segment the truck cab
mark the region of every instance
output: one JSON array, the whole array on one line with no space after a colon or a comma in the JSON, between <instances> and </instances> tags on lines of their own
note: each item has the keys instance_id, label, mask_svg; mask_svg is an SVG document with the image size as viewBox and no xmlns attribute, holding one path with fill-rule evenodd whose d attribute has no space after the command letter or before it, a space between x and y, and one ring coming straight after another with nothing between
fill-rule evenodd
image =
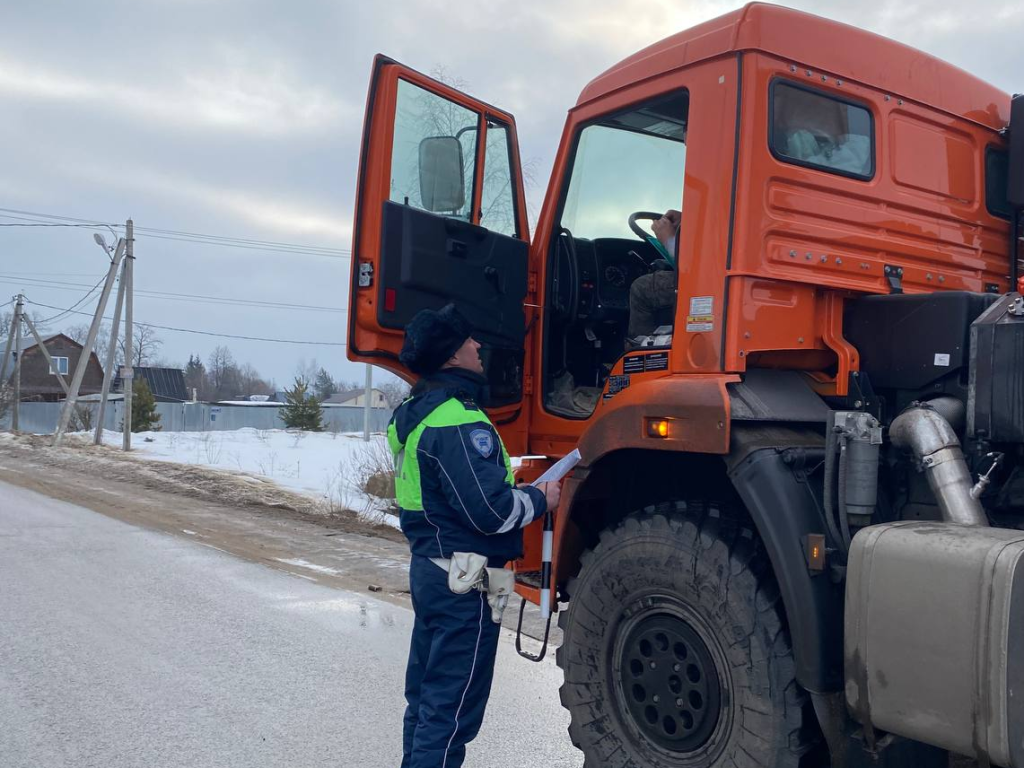
<instances>
[{"instance_id":1,"label":"truck cab","mask_svg":"<svg viewBox=\"0 0 1024 768\"><path fill-rule=\"evenodd\" d=\"M869 750L896 764L927 765L951 752L978 753L938 716L925 727L877 727L851 695L850 628L864 613L847 599L847 570L871 527L924 520L960 525L915 436L893 444L888 431L905 414L939 413L956 440L968 479L990 473L973 518L1010 531L1024 519L1017 499L1024 381L1014 363L1021 328L991 318L1017 300L1019 152L1010 160L1011 96L936 58L867 32L788 9L755 3L645 48L589 82L568 114L534 233L528 220L514 116L379 55L374 62L364 124L354 229L348 356L411 378L398 361L403 328L417 311L454 302L473 324L490 385L489 412L512 455L560 458L578 447L583 459L566 482L555 530L555 593L562 601L564 701L574 715L570 733L595 767L619 751L636 765L821 765ZM534 525L516 568L519 593L537 603L541 531ZM679 211L675 236L655 237L652 222ZM537 476L545 461L527 461L522 476ZM681 674L649 674L650 663L663 663ZM993 413L1017 412L995 433Z\"/></svg>"}]
</instances>

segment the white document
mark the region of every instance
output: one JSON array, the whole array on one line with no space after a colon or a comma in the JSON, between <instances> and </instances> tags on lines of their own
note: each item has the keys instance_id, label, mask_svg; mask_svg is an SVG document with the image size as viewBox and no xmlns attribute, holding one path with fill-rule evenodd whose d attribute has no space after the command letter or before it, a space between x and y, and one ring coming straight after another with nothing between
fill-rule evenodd
<instances>
[{"instance_id":1,"label":"white document","mask_svg":"<svg viewBox=\"0 0 1024 768\"><path fill-rule=\"evenodd\" d=\"M581 459L581 455L578 448L573 451L554 464L537 479L531 485L536 486L542 483L558 481L571 471Z\"/></svg>"}]
</instances>

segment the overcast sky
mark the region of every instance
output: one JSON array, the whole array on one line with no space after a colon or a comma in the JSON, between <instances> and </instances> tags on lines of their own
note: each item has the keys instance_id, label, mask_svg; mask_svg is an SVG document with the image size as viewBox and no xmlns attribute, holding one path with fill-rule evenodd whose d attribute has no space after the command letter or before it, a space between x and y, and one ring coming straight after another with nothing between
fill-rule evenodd
<instances>
[{"instance_id":1,"label":"overcast sky","mask_svg":"<svg viewBox=\"0 0 1024 768\"><path fill-rule=\"evenodd\" d=\"M136 226L296 244L333 255L239 249L137 235L135 316L145 322L214 333L344 343L353 194L364 103L372 56L379 51L426 73L439 68L467 83L470 93L516 114L523 157L537 163L537 185L526 190L531 209L539 207L565 114L586 82L622 58L661 38L742 5L722 0L507 0L500 1L394 0L389 3L252 0L0 0L0 208L112 222L133 217ZM967 4L945 0L861 0L851 3L806 0L791 5L895 38L959 65L1010 92L1024 90L1024 4L987 0ZM105 271L106 259L86 229L0 227L0 304L20 289L35 303L70 308ZM361 368L345 361L344 347L265 343L160 330L165 360L182 364L192 352L204 357L219 343L281 385L288 384L300 359L315 358L341 379L362 378ZM143 295L155 291L320 307L310 310L224 304ZM55 313L37 305L40 318ZM9 213L0 223L19 223Z\"/></svg>"}]
</instances>

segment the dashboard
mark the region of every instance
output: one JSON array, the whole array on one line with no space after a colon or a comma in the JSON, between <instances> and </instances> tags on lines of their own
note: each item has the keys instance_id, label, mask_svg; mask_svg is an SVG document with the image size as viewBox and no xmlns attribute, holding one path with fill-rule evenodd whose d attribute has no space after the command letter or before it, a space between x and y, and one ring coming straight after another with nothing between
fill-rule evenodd
<instances>
[{"instance_id":1,"label":"dashboard","mask_svg":"<svg viewBox=\"0 0 1024 768\"><path fill-rule=\"evenodd\" d=\"M578 316L582 319L601 320L605 314L617 315L629 309L629 290L634 280L649 271L642 261L650 263L656 256L651 246L636 239L605 239L591 240L576 238L575 243L579 267L579 301Z\"/></svg>"}]
</instances>

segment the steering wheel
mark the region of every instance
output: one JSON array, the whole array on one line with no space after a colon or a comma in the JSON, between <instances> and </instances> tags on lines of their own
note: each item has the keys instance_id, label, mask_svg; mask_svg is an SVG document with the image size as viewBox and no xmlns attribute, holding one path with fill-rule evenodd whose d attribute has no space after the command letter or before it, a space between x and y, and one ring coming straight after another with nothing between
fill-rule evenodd
<instances>
[{"instance_id":1,"label":"steering wheel","mask_svg":"<svg viewBox=\"0 0 1024 768\"><path fill-rule=\"evenodd\" d=\"M645 243L649 242L650 233L646 232L637 222L640 220L646 220L655 221L662 218L663 214L654 212L649 212L642 211L631 213L628 219L628 224L631 230ZM645 272L649 272L653 270L653 265L646 260L638 253L630 250L629 254L635 257L641 264Z\"/></svg>"},{"instance_id":2,"label":"steering wheel","mask_svg":"<svg viewBox=\"0 0 1024 768\"><path fill-rule=\"evenodd\" d=\"M663 217L663 213L640 211L629 214L628 224L633 233L637 235L637 237L646 242L652 234L641 228L637 222L641 220L657 221Z\"/></svg>"}]
</instances>

